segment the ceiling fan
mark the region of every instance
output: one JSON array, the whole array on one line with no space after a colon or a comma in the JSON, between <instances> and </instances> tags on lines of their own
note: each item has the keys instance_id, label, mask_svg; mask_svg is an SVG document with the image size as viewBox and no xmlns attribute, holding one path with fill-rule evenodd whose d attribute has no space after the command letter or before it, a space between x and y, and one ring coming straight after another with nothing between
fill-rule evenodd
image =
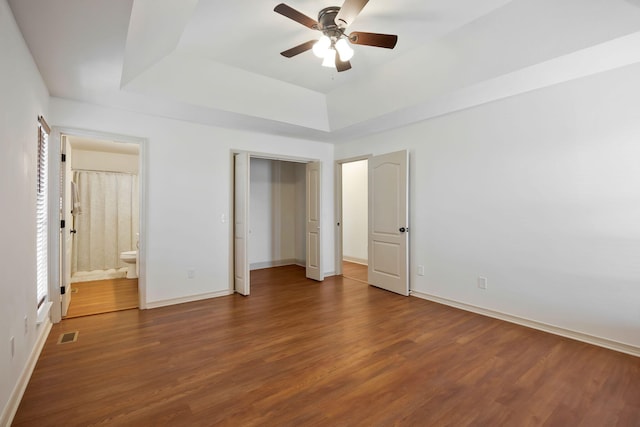
<instances>
[{"instance_id":1,"label":"ceiling fan","mask_svg":"<svg viewBox=\"0 0 640 427\"><path fill-rule=\"evenodd\" d=\"M351 69L351 65L349 61L353 55L353 50L348 43L393 49L397 42L397 35L362 32L353 32L345 34L347 27L352 23L369 0L345 0L342 7L332 6L320 10L317 21L283 3L276 5L274 11L311 29L320 31L323 35L317 40L311 40L282 52L281 55L289 58L312 49L314 54L323 59L322 66L335 67L339 73Z\"/></svg>"}]
</instances>

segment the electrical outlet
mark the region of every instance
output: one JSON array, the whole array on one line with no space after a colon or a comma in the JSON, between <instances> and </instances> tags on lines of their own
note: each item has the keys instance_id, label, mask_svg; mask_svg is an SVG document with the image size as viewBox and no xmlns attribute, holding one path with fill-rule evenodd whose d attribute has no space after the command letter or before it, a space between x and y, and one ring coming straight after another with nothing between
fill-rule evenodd
<instances>
[{"instance_id":1,"label":"electrical outlet","mask_svg":"<svg viewBox=\"0 0 640 427\"><path fill-rule=\"evenodd\" d=\"M418 265L417 268L417 275L420 276L424 276L425 272L424 270L424 266L422 265Z\"/></svg>"},{"instance_id":2,"label":"electrical outlet","mask_svg":"<svg viewBox=\"0 0 640 427\"><path fill-rule=\"evenodd\" d=\"M479 289L486 290L487 288L487 278L483 277L478 277L477 280L477 286Z\"/></svg>"},{"instance_id":3,"label":"electrical outlet","mask_svg":"<svg viewBox=\"0 0 640 427\"><path fill-rule=\"evenodd\" d=\"M188 279L194 279L195 277L195 270L191 269L187 271L187 275Z\"/></svg>"},{"instance_id":4,"label":"electrical outlet","mask_svg":"<svg viewBox=\"0 0 640 427\"><path fill-rule=\"evenodd\" d=\"M29 330L28 317L26 316L24 316L24 334L27 335Z\"/></svg>"},{"instance_id":5,"label":"electrical outlet","mask_svg":"<svg viewBox=\"0 0 640 427\"><path fill-rule=\"evenodd\" d=\"M10 338L10 346L11 358L13 359L15 352L15 340L13 336L11 337Z\"/></svg>"}]
</instances>

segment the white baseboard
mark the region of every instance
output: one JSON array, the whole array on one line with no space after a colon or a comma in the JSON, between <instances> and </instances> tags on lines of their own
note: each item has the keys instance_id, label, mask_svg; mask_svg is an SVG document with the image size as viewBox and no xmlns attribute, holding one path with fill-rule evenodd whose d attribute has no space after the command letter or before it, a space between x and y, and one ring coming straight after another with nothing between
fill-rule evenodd
<instances>
[{"instance_id":1,"label":"white baseboard","mask_svg":"<svg viewBox=\"0 0 640 427\"><path fill-rule=\"evenodd\" d=\"M635 346L579 332L521 317L475 306L412 290L409 295L427 300L482 315L517 324L568 338L635 356L640 357L640 347Z\"/></svg>"},{"instance_id":2,"label":"white baseboard","mask_svg":"<svg viewBox=\"0 0 640 427\"><path fill-rule=\"evenodd\" d=\"M363 265L367 266L368 264L368 259L363 259L354 257L344 256L343 254L343 261L345 261Z\"/></svg>"},{"instance_id":3,"label":"white baseboard","mask_svg":"<svg viewBox=\"0 0 640 427\"><path fill-rule=\"evenodd\" d=\"M164 300L149 302L146 305L146 309L150 309L162 307L172 305L185 303L197 301L207 299L220 297L230 295L234 293L233 289L220 291L195 295Z\"/></svg>"},{"instance_id":4,"label":"white baseboard","mask_svg":"<svg viewBox=\"0 0 640 427\"><path fill-rule=\"evenodd\" d=\"M286 260L269 261L253 263L250 264L250 270L255 270L282 266L293 265L297 265L301 261L294 259L284 259ZM303 265L305 263L303 260Z\"/></svg>"},{"instance_id":5,"label":"white baseboard","mask_svg":"<svg viewBox=\"0 0 640 427\"><path fill-rule=\"evenodd\" d=\"M50 331L52 327L52 324L48 317L37 327L40 331L35 344L24 368L11 394L5 407L0 415L0 426L10 426L16 413L27 386Z\"/></svg>"}]
</instances>

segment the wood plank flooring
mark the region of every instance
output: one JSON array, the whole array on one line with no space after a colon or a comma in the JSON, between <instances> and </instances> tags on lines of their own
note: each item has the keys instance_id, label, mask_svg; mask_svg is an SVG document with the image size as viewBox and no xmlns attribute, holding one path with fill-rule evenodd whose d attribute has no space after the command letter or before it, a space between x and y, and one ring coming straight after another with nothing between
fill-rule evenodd
<instances>
[{"instance_id":1,"label":"wood plank flooring","mask_svg":"<svg viewBox=\"0 0 640 427\"><path fill-rule=\"evenodd\" d=\"M360 264L347 261L343 261L342 264L344 277L360 281L368 284L368 266Z\"/></svg>"},{"instance_id":2,"label":"wood plank flooring","mask_svg":"<svg viewBox=\"0 0 640 427\"><path fill-rule=\"evenodd\" d=\"M128 309L137 308L139 304L138 289L138 279L130 279L122 278L120 279L114 279L72 283L71 288L73 293L66 318L71 318Z\"/></svg>"},{"instance_id":3,"label":"wood plank flooring","mask_svg":"<svg viewBox=\"0 0 640 427\"><path fill-rule=\"evenodd\" d=\"M89 425L132 426L607 426L638 426L640 422L640 359L634 357L419 299L399 296L337 275L319 283L304 278L304 268L289 266L253 271L250 297L236 295L149 310L129 310L65 320L53 327L15 417L14 426L85 426ZM56 345L59 334L78 330L78 342Z\"/></svg>"}]
</instances>

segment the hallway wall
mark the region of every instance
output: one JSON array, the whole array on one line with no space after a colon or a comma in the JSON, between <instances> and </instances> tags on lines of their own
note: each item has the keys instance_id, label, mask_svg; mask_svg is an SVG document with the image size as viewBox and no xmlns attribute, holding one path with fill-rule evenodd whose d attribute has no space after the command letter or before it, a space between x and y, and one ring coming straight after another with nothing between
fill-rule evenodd
<instances>
[{"instance_id":1,"label":"hallway wall","mask_svg":"<svg viewBox=\"0 0 640 427\"><path fill-rule=\"evenodd\" d=\"M343 259L349 261L364 264L368 264L368 160L361 160L359 161L346 163L342 164L342 181L343 185L342 194L342 207Z\"/></svg>"}]
</instances>

